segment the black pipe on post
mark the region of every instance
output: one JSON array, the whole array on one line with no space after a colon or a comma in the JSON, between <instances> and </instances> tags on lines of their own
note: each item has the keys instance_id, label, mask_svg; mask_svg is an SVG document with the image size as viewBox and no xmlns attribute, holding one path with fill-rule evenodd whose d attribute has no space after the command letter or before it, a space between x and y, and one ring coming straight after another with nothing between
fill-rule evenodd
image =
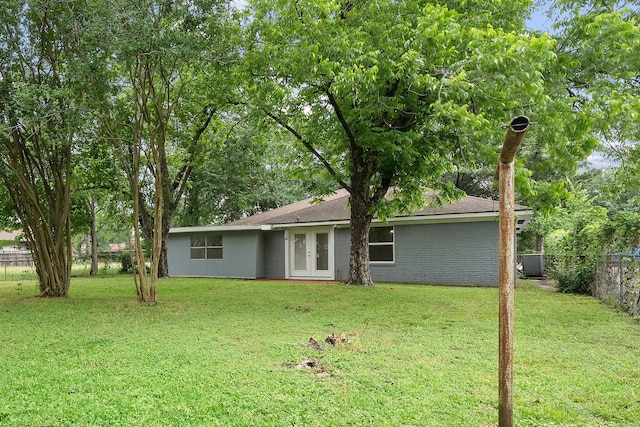
<instances>
[{"instance_id":1,"label":"black pipe on post","mask_svg":"<svg viewBox=\"0 0 640 427\"><path fill-rule=\"evenodd\" d=\"M515 181L514 162L515 156L527 130L531 123L527 116L517 116L510 121L504 141L495 178L499 180L499 328L499 427L513 427L513 390L514 310L515 267L515 216L514 212L515 198Z\"/></svg>"}]
</instances>

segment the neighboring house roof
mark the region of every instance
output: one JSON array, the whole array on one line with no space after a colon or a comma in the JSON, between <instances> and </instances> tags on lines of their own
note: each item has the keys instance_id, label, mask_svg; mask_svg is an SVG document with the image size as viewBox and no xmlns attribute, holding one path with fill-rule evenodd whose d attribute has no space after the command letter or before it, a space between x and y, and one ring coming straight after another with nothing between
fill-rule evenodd
<instances>
[{"instance_id":1,"label":"neighboring house roof","mask_svg":"<svg viewBox=\"0 0 640 427\"><path fill-rule=\"evenodd\" d=\"M190 227L171 229L172 233L195 231L245 229L268 229L280 226L290 227L331 223L338 225L348 225L350 217L350 210L348 205L349 194L346 190L342 189L316 202L319 198L310 198L231 222L221 226L197 227ZM414 221L434 221L450 219L470 219L496 218L499 210L499 202L470 195L439 207L427 204L425 208L414 211L412 215L399 215L393 218L389 218L387 222ZM532 212L526 206L515 205L514 209L518 218L517 232L521 230L532 216ZM425 198L433 198L432 194L425 194Z\"/></svg>"},{"instance_id":2,"label":"neighboring house roof","mask_svg":"<svg viewBox=\"0 0 640 427\"><path fill-rule=\"evenodd\" d=\"M22 235L22 231L20 230L16 230L18 231L10 231L12 232L4 231L0 231L0 241L13 241L15 240Z\"/></svg>"},{"instance_id":3,"label":"neighboring house roof","mask_svg":"<svg viewBox=\"0 0 640 427\"><path fill-rule=\"evenodd\" d=\"M110 243L108 244L110 253L111 252L121 252L126 250L127 248L127 244L123 242L124 243Z\"/></svg>"}]
</instances>

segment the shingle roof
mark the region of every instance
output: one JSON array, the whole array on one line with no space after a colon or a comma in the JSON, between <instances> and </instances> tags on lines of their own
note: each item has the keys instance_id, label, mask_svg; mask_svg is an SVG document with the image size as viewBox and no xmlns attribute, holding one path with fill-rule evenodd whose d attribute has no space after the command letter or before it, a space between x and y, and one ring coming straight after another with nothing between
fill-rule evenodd
<instances>
[{"instance_id":1,"label":"shingle roof","mask_svg":"<svg viewBox=\"0 0 640 427\"><path fill-rule=\"evenodd\" d=\"M254 215L226 224L230 226L253 226L278 224L311 223L339 221L348 221L350 217L350 211L348 206L349 194L346 190L342 189L331 195L326 197L319 203L313 203L316 199L310 198ZM427 207L413 212L413 216L429 216L463 214L498 213L499 206L497 201L471 196L467 196L462 199L457 200L439 207ZM515 211L524 211L528 210L527 206L515 205ZM430 194L425 194L425 198L429 198Z\"/></svg>"}]
</instances>

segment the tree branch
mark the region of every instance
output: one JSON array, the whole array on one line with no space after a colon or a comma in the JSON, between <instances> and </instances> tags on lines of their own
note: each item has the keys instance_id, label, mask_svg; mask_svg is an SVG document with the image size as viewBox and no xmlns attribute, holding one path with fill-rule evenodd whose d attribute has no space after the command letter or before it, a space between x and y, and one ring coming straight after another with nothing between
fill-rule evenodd
<instances>
[{"instance_id":1,"label":"tree branch","mask_svg":"<svg viewBox=\"0 0 640 427\"><path fill-rule=\"evenodd\" d=\"M192 137L191 144L189 148L189 158L181 168L174 178L171 188L173 194L173 198L170 202L173 207L177 206L179 200L184 192L190 176L194 168L194 162L197 152L198 142L203 134L211 123L213 116L217 113L217 109L210 105L206 105L203 110L204 120L201 126L197 129Z\"/></svg>"},{"instance_id":2,"label":"tree branch","mask_svg":"<svg viewBox=\"0 0 640 427\"><path fill-rule=\"evenodd\" d=\"M330 164L313 146L310 142L303 138L303 136L292 127L276 115L264 109L265 114L275 121L275 122L288 131L306 147L325 167L327 170L341 186L351 193L353 188L349 185L341 179L336 171Z\"/></svg>"},{"instance_id":3,"label":"tree branch","mask_svg":"<svg viewBox=\"0 0 640 427\"><path fill-rule=\"evenodd\" d=\"M334 96L328 88L324 90L328 97L331 106L333 107L337 117L346 134L351 145L355 144L355 136L352 132L349 125L346 120L343 113Z\"/></svg>"}]
</instances>

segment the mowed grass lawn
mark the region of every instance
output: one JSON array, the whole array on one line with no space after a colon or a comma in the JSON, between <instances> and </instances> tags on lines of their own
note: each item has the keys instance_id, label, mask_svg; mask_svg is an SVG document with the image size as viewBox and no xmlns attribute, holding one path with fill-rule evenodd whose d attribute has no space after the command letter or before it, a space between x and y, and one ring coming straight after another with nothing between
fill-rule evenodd
<instances>
[{"instance_id":1,"label":"mowed grass lawn","mask_svg":"<svg viewBox=\"0 0 640 427\"><path fill-rule=\"evenodd\" d=\"M125 276L74 279L68 299L38 299L34 283L0 282L0 426L496 426L498 416L497 289L378 284L371 289L335 284L176 278L160 281L158 305L141 305L135 301L132 278ZM515 426L640 426L640 324L588 297L550 293L524 281L516 293L515 417ZM331 333L345 333L346 341L333 347L323 341ZM309 358L317 361L318 367L297 369L296 365ZM323 346L321 350L305 345L313 335Z\"/></svg>"}]
</instances>

